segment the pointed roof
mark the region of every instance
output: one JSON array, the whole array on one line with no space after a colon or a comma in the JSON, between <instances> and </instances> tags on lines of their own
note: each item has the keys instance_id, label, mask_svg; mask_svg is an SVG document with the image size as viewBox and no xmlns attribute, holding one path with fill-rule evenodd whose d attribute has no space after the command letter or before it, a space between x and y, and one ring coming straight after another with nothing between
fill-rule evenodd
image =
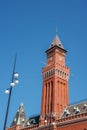
<instances>
[{"instance_id":1,"label":"pointed roof","mask_svg":"<svg viewBox=\"0 0 87 130\"><path fill-rule=\"evenodd\" d=\"M64 49L64 48L57 34L56 35L52 43L51 44L50 48L54 47L52 46L57 46L63 49Z\"/></svg>"},{"instance_id":2,"label":"pointed roof","mask_svg":"<svg viewBox=\"0 0 87 130\"><path fill-rule=\"evenodd\" d=\"M20 105L18 110L15 116L11 125L11 127L17 125L22 125L20 126L24 127L26 121L26 117L24 109L24 106L22 102L21 105Z\"/></svg>"},{"instance_id":3,"label":"pointed roof","mask_svg":"<svg viewBox=\"0 0 87 130\"><path fill-rule=\"evenodd\" d=\"M49 48L46 52L51 49L55 47L57 47L61 49L66 52L67 52L64 48L57 34L56 35Z\"/></svg>"}]
</instances>

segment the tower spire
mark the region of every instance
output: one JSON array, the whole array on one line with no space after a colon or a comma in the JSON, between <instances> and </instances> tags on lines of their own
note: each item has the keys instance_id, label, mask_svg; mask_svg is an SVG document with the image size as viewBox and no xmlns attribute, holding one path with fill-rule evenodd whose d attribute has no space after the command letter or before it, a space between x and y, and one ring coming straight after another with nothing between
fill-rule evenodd
<instances>
[{"instance_id":1,"label":"tower spire","mask_svg":"<svg viewBox=\"0 0 87 130\"><path fill-rule=\"evenodd\" d=\"M65 52L67 52L64 48L61 41L60 40L57 34L56 35L51 44L49 48L46 52L50 50L52 48L56 47L61 49Z\"/></svg>"}]
</instances>

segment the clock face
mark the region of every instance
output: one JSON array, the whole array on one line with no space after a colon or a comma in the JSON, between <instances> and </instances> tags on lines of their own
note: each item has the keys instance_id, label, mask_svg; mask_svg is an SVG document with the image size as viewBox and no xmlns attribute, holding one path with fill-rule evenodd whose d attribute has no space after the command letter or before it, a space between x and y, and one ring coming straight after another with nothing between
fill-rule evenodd
<instances>
[{"instance_id":1,"label":"clock face","mask_svg":"<svg viewBox=\"0 0 87 130\"><path fill-rule=\"evenodd\" d=\"M53 60L53 56L52 57L51 55L50 60Z\"/></svg>"},{"instance_id":2,"label":"clock face","mask_svg":"<svg viewBox=\"0 0 87 130\"><path fill-rule=\"evenodd\" d=\"M60 56L59 55L59 60L62 61L62 57Z\"/></svg>"}]
</instances>

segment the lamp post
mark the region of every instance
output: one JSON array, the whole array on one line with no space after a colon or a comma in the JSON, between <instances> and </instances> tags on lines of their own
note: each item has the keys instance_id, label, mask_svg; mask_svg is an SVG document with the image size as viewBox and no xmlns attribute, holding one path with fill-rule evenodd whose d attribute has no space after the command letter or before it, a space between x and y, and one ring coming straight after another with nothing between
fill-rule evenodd
<instances>
[{"instance_id":1,"label":"lamp post","mask_svg":"<svg viewBox=\"0 0 87 130\"><path fill-rule=\"evenodd\" d=\"M17 79L19 75L17 72L15 72L16 61L17 55L15 57L13 69L11 81L9 89L5 90L5 93L10 95L8 95L8 100L7 105L5 118L3 130L6 130L6 127L8 115L10 102L11 99L12 89L16 84L18 84L19 81Z\"/></svg>"}]
</instances>

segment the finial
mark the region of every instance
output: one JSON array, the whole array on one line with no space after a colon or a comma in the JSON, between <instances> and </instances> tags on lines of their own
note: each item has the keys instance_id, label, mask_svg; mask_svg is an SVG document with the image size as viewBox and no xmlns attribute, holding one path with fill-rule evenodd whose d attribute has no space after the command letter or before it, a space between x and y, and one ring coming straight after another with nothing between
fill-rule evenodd
<instances>
[{"instance_id":1,"label":"finial","mask_svg":"<svg viewBox=\"0 0 87 130\"><path fill-rule=\"evenodd\" d=\"M58 32L58 28L56 26L56 36Z\"/></svg>"}]
</instances>

